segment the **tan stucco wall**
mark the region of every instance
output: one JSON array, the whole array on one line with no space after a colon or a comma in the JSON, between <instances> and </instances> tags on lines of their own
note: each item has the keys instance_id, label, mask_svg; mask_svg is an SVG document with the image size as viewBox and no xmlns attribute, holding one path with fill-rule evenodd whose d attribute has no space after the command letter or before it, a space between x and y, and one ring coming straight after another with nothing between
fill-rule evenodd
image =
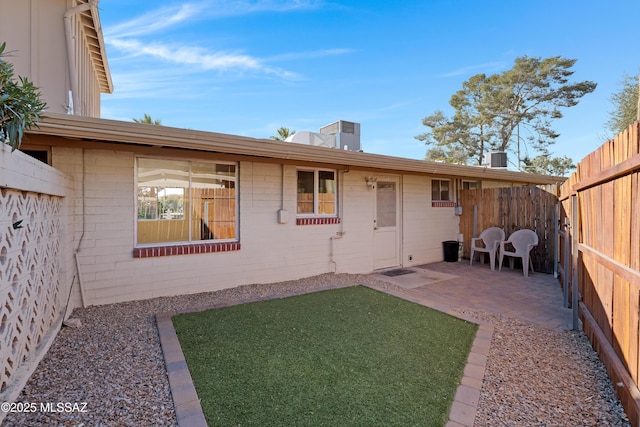
<instances>
[{"instance_id":1,"label":"tan stucco wall","mask_svg":"<svg viewBox=\"0 0 640 427\"><path fill-rule=\"evenodd\" d=\"M40 90L43 99L47 104L47 112L67 114L67 108L71 87L64 18L65 12L76 4L67 0L0 0L0 42L7 42L6 51L13 52L11 56L6 59L13 64L17 76L28 77ZM94 117L100 117L100 90L93 64L84 39L83 26L72 24L75 31L73 35L75 53L74 57L78 62L75 66L78 89L76 97L75 114ZM70 19L74 24L77 20L77 15Z\"/></svg>"},{"instance_id":2,"label":"tan stucco wall","mask_svg":"<svg viewBox=\"0 0 640 427\"><path fill-rule=\"evenodd\" d=\"M15 52L7 60L13 64L17 75L27 77L40 89L49 111L66 113L65 105L67 101L67 93L69 89L67 61L63 18L67 2L63 0L0 0L0 42L7 41L7 46L6 50Z\"/></svg>"}]
</instances>

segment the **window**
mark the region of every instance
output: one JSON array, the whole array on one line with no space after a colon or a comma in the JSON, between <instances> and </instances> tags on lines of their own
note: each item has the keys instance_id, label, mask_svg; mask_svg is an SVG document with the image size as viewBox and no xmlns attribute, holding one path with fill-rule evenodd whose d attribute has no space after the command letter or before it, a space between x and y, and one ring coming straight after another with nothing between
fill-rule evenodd
<instances>
[{"instance_id":1,"label":"window","mask_svg":"<svg viewBox=\"0 0 640 427\"><path fill-rule=\"evenodd\" d=\"M450 180L432 180L432 201L450 201Z\"/></svg>"},{"instance_id":2,"label":"window","mask_svg":"<svg viewBox=\"0 0 640 427\"><path fill-rule=\"evenodd\" d=\"M336 215L336 175L335 171L329 170L297 170L297 213L300 215Z\"/></svg>"},{"instance_id":3,"label":"window","mask_svg":"<svg viewBox=\"0 0 640 427\"><path fill-rule=\"evenodd\" d=\"M477 181L463 181L462 184L462 189L466 190L471 189L477 189L479 188L478 183Z\"/></svg>"},{"instance_id":4,"label":"window","mask_svg":"<svg viewBox=\"0 0 640 427\"><path fill-rule=\"evenodd\" d=\"M237 220L236 165L191 161L179 161L143 158L137 158L137 243L143 245L175 242L228 241L237 241Z\"/></svg>"}]
</instances>

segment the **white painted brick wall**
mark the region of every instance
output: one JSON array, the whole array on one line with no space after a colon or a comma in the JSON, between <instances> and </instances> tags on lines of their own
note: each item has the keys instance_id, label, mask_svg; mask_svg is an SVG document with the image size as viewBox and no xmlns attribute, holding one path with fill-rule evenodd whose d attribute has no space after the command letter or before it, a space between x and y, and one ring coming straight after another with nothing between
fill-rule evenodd
<instances>
[{"instance_id":1,"label":"white painted brick wall","mask_svg":"<svg viewBox=\"0 0 640 427\"><path fill-rule=\"evenodd\" d=\"M137 299L216 290L251 283L263 283L295 279L327 272L367 273L373 270L373 228L375 193L366 186L365 179L370 173L360 171L338 172L342 224L296 225L297 189L295 166L285 165L284 203L282 197L282 165L269 163L241 162L239 166L239 205L241 250L232 252L133 259L132 252L135 245L135 201L134 154L125 152L85 150L83 162L81 149L54 148L54 166L75 177L75 197L81 196L83 181L85 200L74 200L73 209L76 215L75 244L84 232L79 253L86 304L101 304ZM442 260L441 242L452 238L457 232L457 221L452 208L430 208L430 181L424 177L407 175L402 178L402 195L405 205L403 216L403 259L410 253L414 256L413 264ZM283 208L289 212L289 222L278 224L277 211ZM338 232L344 232L343 238L337 238ZM333 237L333 258L330 252ZM84 208L84 228L81 213Z\"/></svg>"}]
</instances>

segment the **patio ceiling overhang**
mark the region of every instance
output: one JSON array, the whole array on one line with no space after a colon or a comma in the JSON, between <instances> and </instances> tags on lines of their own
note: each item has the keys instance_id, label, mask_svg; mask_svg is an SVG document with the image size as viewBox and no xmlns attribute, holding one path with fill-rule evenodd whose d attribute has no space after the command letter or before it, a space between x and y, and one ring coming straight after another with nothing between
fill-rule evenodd
<instances>
[{"instance_id":1,"label":"patio ceiling overhang","mask_svg":"<svg viewBox=\"0 0 640 427\"><path fill-rule=\"evenodd\" d=\"M96 141L137 145L223 153L236 155L337 165L360 169L448 176L468 179L505 181L535 185L561 183L567 178L480 167L449 164L360 152L345 151L331 148L311 146L287 142L194 130L95 118L48 113L46 118L40 122L38 128L28 130L30 134L56 136L87 141Z\"/></svg>"}]
</instances>

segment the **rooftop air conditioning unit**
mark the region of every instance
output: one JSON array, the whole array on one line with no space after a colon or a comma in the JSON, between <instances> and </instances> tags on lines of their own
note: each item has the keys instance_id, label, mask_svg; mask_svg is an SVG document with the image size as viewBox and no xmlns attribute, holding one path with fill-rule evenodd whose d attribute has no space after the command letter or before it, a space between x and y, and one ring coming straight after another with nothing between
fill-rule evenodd
<instances>
[{"instance_id":1,"label":"rooftop air conditioning unit","mask_svg":"<svg viewBox=\"0 0 640 427\"><path fill-rule=\"evenodd\" d=\"M493 168L507 168L507 152L490 152L485 154L485 163L488 167Z\"/></svg>"},{"instance_id":2,"label":"rooftop air conditioning unit","mask_svg":"<svg viewBox=\"0 0 640 427\"><path fill-rule=\"evenodd\" d=\"M341 120L338 121L320 128L320 134L325 135L335 135L335 148L352 151L360 151L361 147L360 142L360 124Z\"/></svg>"}]
</instances>

